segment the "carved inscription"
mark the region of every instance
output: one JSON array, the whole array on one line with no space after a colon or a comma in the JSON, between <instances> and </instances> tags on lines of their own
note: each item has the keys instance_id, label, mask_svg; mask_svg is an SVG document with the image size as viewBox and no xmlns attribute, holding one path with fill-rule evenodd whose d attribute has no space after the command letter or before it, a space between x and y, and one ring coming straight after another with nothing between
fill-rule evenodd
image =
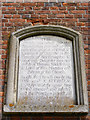
<instances>
[{"instance_id":1,"label":"carved inscription","mask_svg":"<svg viewBox=\"0 0 90 120\"><path fill-rule=\"evenodd\" d=\"M75 104L75 100L74 81L74 72L73 61L72 42L69 40L67 40L64 38L54 36L44 35L42 36L31 37L26 39L25 39L20 42L19 59L19 65L18 84L18 100L20 99L27 98L27 102L25 104L29 105L31 107L31 111L56 111L58 110L60 105L66 105Z\"/></svg>"}]
</instances>

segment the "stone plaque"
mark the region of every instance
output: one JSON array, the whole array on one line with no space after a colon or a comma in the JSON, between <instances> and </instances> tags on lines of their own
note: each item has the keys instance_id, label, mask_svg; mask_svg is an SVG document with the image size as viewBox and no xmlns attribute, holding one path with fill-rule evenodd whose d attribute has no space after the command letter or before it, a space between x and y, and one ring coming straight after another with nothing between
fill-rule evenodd
<instances>
[{"instance_id":1,"label":"stone plaque","mask_svg":"<svg viewBox=\"0 0 90 120\"><path fill-rule=\"evenodd\" d=\"M44 26L34 26L29 27L19 30L16 32L12 33L12 35L10 38L9 52L7 68L6 72L7 74L7 79L5 83L6 83L5 100L3 108L4 112L9 113L43 113L64 113L88 113L88 101L86 83L85 66L83 50L82 38L81 34L69 28L68 28L60 26L42 25Z\"/></svg>"},{"instance_id":2,"label":"stone plaque","mask_svg":"<svg viewBox=\"0 0 90 120\"><path fill-rule=\"evenodd\" d=\"M72 45L72 41L60 37L50 36L42 35L44 36L41 36L31 37L21 41L20 43L19 56L19 67L18 86L18 99L22 99L20 100L27 98L27 103L24 104L28 104L31 106L32 110L35 110L35 107L38 107L38 111L40 109L46 109L47 111L55 111L55 106L57 109L57 106L62 105L66 105L75 104L75 93L74 88L75 90L74 81L74 71L73 62ZM51 106L51 110L50 109Z\"/></svg>"}]
</instances>

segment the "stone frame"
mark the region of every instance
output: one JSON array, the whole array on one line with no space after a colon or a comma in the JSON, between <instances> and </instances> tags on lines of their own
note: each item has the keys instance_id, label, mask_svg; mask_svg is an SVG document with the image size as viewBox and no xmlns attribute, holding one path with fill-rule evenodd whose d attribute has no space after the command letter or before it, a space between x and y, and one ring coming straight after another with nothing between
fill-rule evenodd
<instances>
[{"instance_id":1,"label":"stone frame","mask_svg":"<svg viewBox=\"0 0 90 120\"><path fill-rule=\"evenodd\" d=\"M15 110L15 106L17 102L17 86L18 82L17 75L18 77L18 72L19 54L18 56L19 44L20 40L24 39L28 37L39 35L53 35L67 38L71 40L73 44L73 53L74 57L75 79L76 101L76 105L64 106L62 106L60 110L55 113L88 113L88 104L87 89L85 69L84 52L82 40L82 37L80 33L75 31L72 29L65 27L60 26L44 25L39 25L41 26L36 26L30 27L32 26L25 28L21 29L16 32L12 33L10 40L9 51L8 61L7 68L7 88L7 92L5 89L5 100L3 108L4 113L20 113L24 112L28 113L31 112L26 110L19 111ZM42 113L44 113L43 111Z\"/></svg>"}]
</instances>

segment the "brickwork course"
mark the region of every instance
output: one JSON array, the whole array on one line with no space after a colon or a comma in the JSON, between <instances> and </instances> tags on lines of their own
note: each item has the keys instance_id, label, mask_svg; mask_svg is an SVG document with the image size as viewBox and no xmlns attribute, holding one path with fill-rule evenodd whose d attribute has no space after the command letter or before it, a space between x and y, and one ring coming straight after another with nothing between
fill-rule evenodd
<instances>
[{"instance_id":1,"label":"brickwork course","mask_svg":"<svg viewBox=\"0 0 90 120\"><path fill-rule=\"evenodd\" d=\"M0 120L90 120L90 109L88 115L76 116L78 115L54 115L50 114L46 115L40 114L42 115L28 115L24 114L18 115L3 115L2 111L4 95L4 90L6 82L5 81L6 75L5 77L6 64L8 49L8 43L10 36L11 33L20 29L28 26L43 25L56 25L65 26L73 29L81 33L83 37L84 47L86 73L87 87L88 93L88 97L89 103L90 105L90 24L89 20L90 16L90 4L89 0L71 0L73 1L67 0L4 0L0 1L0 46Z\"/></svg>"}]
</instances>

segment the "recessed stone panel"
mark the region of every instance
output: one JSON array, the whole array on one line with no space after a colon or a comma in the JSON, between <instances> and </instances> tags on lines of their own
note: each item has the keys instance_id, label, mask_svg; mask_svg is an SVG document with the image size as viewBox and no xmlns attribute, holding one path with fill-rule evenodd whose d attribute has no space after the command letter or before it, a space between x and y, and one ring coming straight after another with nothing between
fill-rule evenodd
<instances>
[{"instance_id":1,"label":"recessed stone panel","mask_svg":"<svg viewBox=\"0 0 90 120\"><path fill-rule=\"evenodd\" d=\"M73 64L72 41L66 39L61 37L50 36L46 36L45 35L41 36L31 37L21 41L20 43L19 56L19 64L18 91L18 99L28 98L27 99L27 103L25 104L29 104L34 111L34 107L38 107L38 111L40 109L46 108L48 112L51 106L51 111L55 111L55 107L63 105L66 105L75 104L75 97L74 70Z\"/></svg>"}]
</instances>

